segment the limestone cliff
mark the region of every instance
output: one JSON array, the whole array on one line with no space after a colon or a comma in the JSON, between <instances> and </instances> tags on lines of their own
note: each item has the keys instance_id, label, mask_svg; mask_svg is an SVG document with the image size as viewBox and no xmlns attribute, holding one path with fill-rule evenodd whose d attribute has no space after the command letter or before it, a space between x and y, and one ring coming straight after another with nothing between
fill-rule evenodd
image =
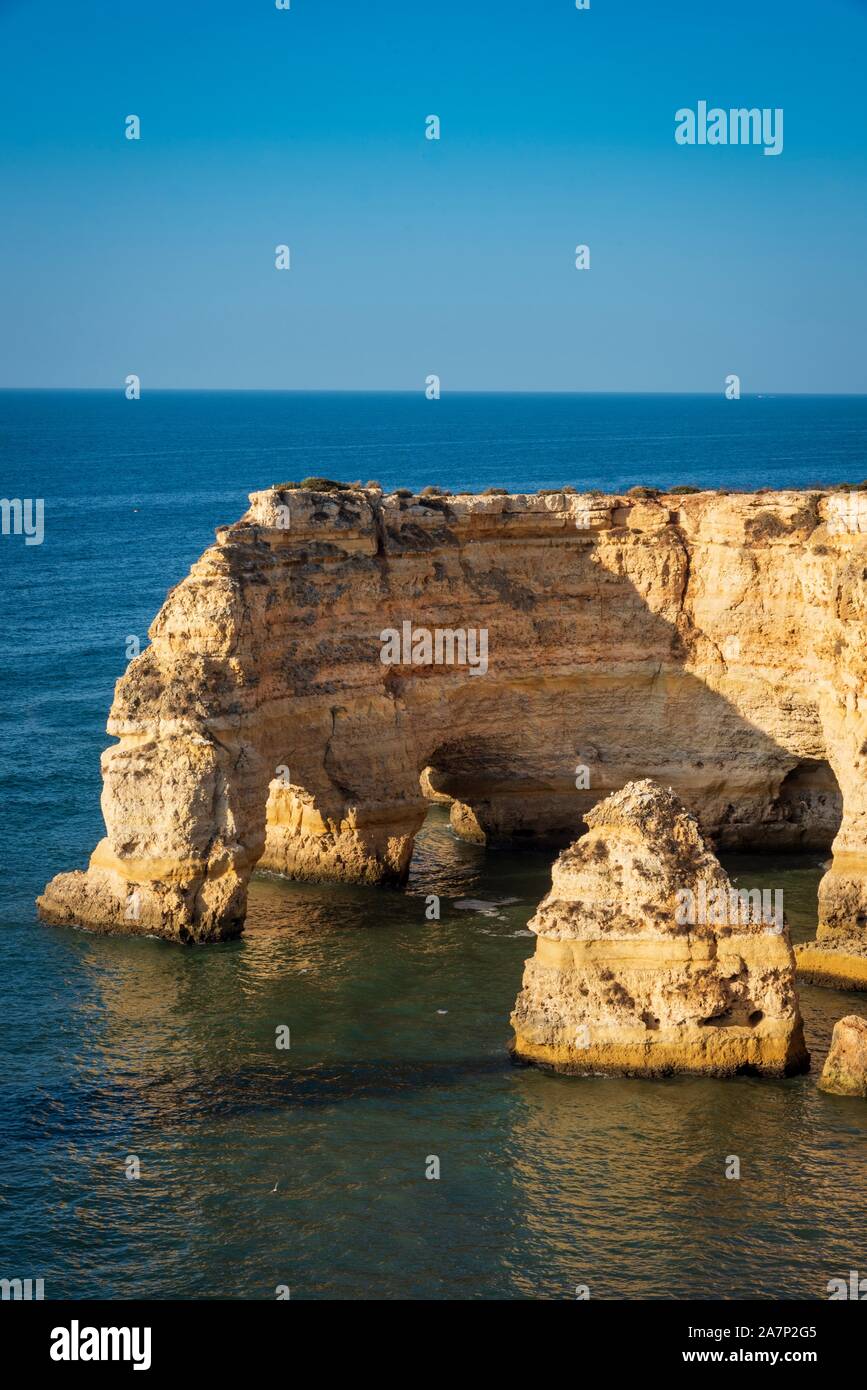
<instances>
[{"instance_id":1,"label":"limestone cliff","mask_svg":"<svg viewBox=\"0 0 867 1390\"><path fill-rule=\"evenodd\" d=\"M672 1071L724 1075L747 1071L780 1075L807 1069L808 1063L794 980L794 957L783 920L762 917L759 903L736 891L698 831L697 823L672 793L645 779L610 795L586 815L588 832L560 855L552 871L552 888L529 925L538 934L536 953L528 962L513 1016L515 1056L568 1072L661 1075Z\"/></svg>"},{"instance_id":2,"label":"limestone cliff","mask_svg":"<svg viewBox=\"0 0 867 1390\"><path fill-rule=\"evenodd\" d=\"M56 876L38 902L44 919L195 941L220 939L242 930L248 878L257 863L300 876L367 882L403 879L427 803L419 779L451 799L454 827L474 839L546 836L563 844L598 797L647 774L673 786L720 846L834 845L834 863L821 888L823 933L861 934L867 922L867 817L865 665L867 661L867 494L700 495L646 499L574 494L435 497L384 496L377 488L325 492L279 487L253 494L243 520L226 528L167 599L150 630L151 642L118 683L107 729L118 741L103 756L105 834L86 871ZM383 633L406 634L387 660Z\"/></svg>"}]
</instances>

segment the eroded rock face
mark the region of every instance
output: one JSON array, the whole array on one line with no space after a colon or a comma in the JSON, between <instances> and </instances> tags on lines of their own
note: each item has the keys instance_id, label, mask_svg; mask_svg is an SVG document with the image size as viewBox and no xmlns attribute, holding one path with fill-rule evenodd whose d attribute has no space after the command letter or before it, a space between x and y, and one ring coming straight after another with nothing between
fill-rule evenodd
<instances>
[{"instance_id":1,"label":"eroded rock face","mask_svg":"<svg viewBox=\"0 0 867 1390\"><path fill-rule=\"evenodd\" d=\"M831 1047L825 1062L819 1083L821 1089L837 1094L863 1097L867 1097L867 1019L856 1015L849 1015L838 1020L834 1027Z\"/></svg>"},{"instance_id":2,"label":"eroded rock face","mask_svg":"<svg viewBox=\"0 0 867 1390\"><path fill-rule=\"evenodd\" d=\"M848 936L824 933L820 926L818 939L799 945L795 949L798 976L805 982L823 987L841 989L849 991L867 991L867 942L863 937L854 935Z\"/></svg>"},{"instance_id":3,"label":"eroded rock face","mask_svg":"<svg viewBox=\"0 0 867 1390\"><path fill-rule=\"evenodd\" d=\"M369 882L402 881L428 803L419 775L450 801L456 831L478 841L535 838L567 844L593 802L631 780L651 775L672 786L722 846L828 846L835 833L833 866L822 883L821 936L867 936L867 680L867 494L700 495L642 500L571 494L402 498L367 488L331 493L274 487L253 495L245 518L225 529L165 602L150 630L151 642L118 683L107 729L119 741L103 755L105 833L86 872L57 875L38 902L44 919L192 941L220 939L242 930L249 876L256 864L300 877ZM382 662L383 631L486 634L485 662Z\"/></svg>"},{"instance_id":4,"label":"eroded rock face","mask_svg":"<svg viewBox=\"0 0 867 1390\"><path fill-rule=\"evenodd\" d=\"M515 1033L512 1049L517 1057L567 1072L654 1075L681 1072L727 1075L746 1070L773 1075L791 1074L808 1067L794 976L794 958L785 924L769 915L763 921L756 902L741 897L702 838L696 822L671 790L644 779L611 795L586 814L588 832L560 855L552 871L552 888L528 926L537 934L536 954L528 961L512 1020Z\"/></svg>"}]
</instances>

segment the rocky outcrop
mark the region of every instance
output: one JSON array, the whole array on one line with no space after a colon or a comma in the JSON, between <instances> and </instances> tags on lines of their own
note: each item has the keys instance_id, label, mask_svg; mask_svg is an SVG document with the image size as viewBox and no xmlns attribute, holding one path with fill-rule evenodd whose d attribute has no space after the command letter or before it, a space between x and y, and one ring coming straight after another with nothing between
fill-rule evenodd
<instances>
[{"instance_id":1,"label":"rocky outcrop","mask_svg":"<svg viewBox=\"0 0 867 1390\"><path fill-rule=\"evenodd\" d=\"M695 819L672 792L646 780L629 784L586 813L588 831L558 858L552 872L552 888L528 926L538 935L535 955L528 961L513 1017L513 1055L563 1072L657 1075L679 1072L727 1075L745 1071L783 1076L808 1067L794 976L794 958L783 918L762 910L761 900L735 889L703 840Z\"/></svg>"},{"instance_id":2,"label":"rocky outcrop","mask_svg":"<svg viewBox=\"0 0 867 1390\"><path fill-rule=\"evenodd\" d=\"M867 1097L867 1020L859 1016L850 1015L840 1019L834 1026L831 1047L825 1062L819 1083L820 1088L829 1092L850 1096Z\"/></svg>"},{"instance_id":3,"label":"rocky outcrop","mask_svg":"<svg viewBox=\"0 0 867 1390\"><path fill-rule=\"evenodd\" d=\"M428 803L419 779L449 799L456 832L480 841L542 837L565 845L598 797L649 774L673 786L719 846L835 846L821 894L822 937L867 936L867 702L867 494L702 495L637 499L573 494L439 497L384 496L375 488L331 492L277 486L254 494L244 519L226 528L167 599L150 630L151 641L117 685L107 730L118 740L103 756L105 834L85 871L59 874L38 901L44 919L195 941L220 939L242 930L249 876L257 865L301 877L401 882Z\"/></svg>"},{"instance_id":4,"label":"rocky outcrop","mask_svg":"<svg viewBox=\"0 0 867 1390\"><path fill-rule=\"evenodd\" d=\"M867 942L859 935L839 935L820 926L818 939L796 946L795 951L798 976L805 982L823 987L854 991L867 991Z\"/></svg>"}]
</instances>

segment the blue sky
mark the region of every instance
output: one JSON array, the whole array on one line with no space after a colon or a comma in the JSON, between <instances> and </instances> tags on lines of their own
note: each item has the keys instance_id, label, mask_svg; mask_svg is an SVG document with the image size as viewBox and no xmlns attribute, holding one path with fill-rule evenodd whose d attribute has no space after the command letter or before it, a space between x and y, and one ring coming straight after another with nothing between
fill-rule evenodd
<instances>
[{"instance_id":1,"label":"blue sky","mask_svg":"<svg viewBox=\"0 0 867 1390\"><path fill-rule=\"evenodd\" d=\"M146 4L0 0L0 302L0 385L117 387L133 371L147 387L419 389L430 372L448 389L718 391L729 372L739 373L744 391L863 392L867 387L867 225L866 4L848 0L733 0L726 4L600 0L577 12L573 0L294 0L288 13L266 0L151 0ZM704 99L717 106L783 107L785 144L776 159L753 147L681 147L674 142L674 112ZM292 270L274 270L276 244L291 245ZM591 246L591 270L574 270L574 246ZM124 118L140 115L142 140L124 139ZM440 142L424 139L425 116L441 118Z\"/></svg>"}]
</instances>

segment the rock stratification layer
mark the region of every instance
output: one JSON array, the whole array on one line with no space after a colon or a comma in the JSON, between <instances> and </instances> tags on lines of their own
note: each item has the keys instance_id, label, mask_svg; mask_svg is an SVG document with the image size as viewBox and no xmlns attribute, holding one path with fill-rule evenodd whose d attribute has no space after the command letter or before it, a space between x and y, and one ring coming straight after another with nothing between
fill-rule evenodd
<instances>
[{"instance_id":1,"label":"rock stratification layer","mask_svg":"<svg viewBox=\"0 0 867 1390\"><path fill-rule=\"evenodd\" d=\"M537 934L536 954L528 961L512 1020L515 1033L512 1049L515 1056L566 1072L656 1075L680 1072L728 1075L744 1071L784 1076L808 1067L794 976L794 957L783 920L762 917L758 902L733 886L701 836L696 822L672 792L646 780L627 785L587 813L588 832L560 855L552 870L552 888L529 925Z\"/></svg>"},{"instance_id":2,"label":"rock stratification layer","mask_svg":"<svg viewBox=\"0 0 867 1390\"><path fill-rule=\"evenodd\" d=\"M818 939L794 947L799 978L806 982L823 987L854 991L867 991L867 942L861 935L839 936L820 927Z\"/></svg>"},{"instance_id":3,"label":"rock stratification layer","mask_svg":"<svg viewBox=\"0 0 867 1390\"><path fill-rule=\"evenodd\" d=\"M478 841L542 836L564 845L598 797L648 774L672 785L720 846L835 847L821 890L821 932L829 939L867 933L867 641L867 494L702 495L637 499L569 493L446 497L385 496L376 487L330 492L283 486L255 493L244 519L226 528L170 595L150 630L151 642L118 682L107 730L119 741L103 755L105 833L86 870L54 877L38 902L44 919L192 941L218 940L242 930L249 876L257 865L302 877L373 883L404 878L427 804L419 779L450 800L456 832Z\"/></svg>"}]
</instances>

